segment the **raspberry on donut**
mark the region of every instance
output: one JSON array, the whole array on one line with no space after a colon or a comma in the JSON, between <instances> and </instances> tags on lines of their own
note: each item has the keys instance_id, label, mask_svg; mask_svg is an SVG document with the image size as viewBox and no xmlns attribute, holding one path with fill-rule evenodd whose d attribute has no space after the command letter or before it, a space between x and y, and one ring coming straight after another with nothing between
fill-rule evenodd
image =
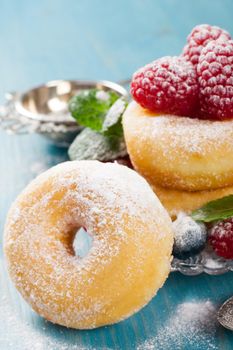
<instances>
[{"instance_id":1,"label":"raspberry on donut","mask_svg":"<svg viewBox=\"0 0 233 350\"><path fill-rule=\"evenodd\" d=\"M204 118L221 120L233 118L233 39L228 41L211 42L202 50L197 67L198 79L200 90L199 97L201 112Z\"/></svg>"},{"instance_id":2,"label":"raspberry on donut","mask_svg":"<svg viewBox=\"0 0 233 350\"><path fill-rule=\"evenodd\" d=\"M196 73L192 65L183 58L179 57L163 57L153 62L138 70L133 76L131 84L131 93L134 99L143 107L157 113L174 114L181 116L193 116L196 110L198 99L198 86Z\"/></svg>"},{"instance_id":3,"label":"raspberry on donut","mask_svg":"<svg viewBox=\"0 0 233 350\"><path fill-rule=\"evenodd\" d=\"M231 39L230 34L226 31L216 26L213 26L206 24L195 26L189 35L187 39L187 43L184 48L183 51L182 56L192 63L195 67L197 66L200 54L201 54L201 50L211 41L216 40L229 40Z\"/></svg>"}]
</instances>

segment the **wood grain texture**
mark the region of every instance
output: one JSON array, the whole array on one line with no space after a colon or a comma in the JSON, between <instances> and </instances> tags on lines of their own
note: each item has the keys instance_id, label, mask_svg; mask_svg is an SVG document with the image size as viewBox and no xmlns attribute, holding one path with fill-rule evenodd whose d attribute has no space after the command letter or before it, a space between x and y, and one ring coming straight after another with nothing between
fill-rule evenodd
<instances>
[{"instance_id":1,"label":"wood grain texture","mask_svg":"<svg viewBox=\"0 0 233 350\"><path fill-rule=\"evenodd\" d=\"M1 102L6 91L23 90L51 79L64 78L101 79L118 80L130 77L135 69L159 56L180 54L186 36L193 26L199 23L209 23L223 26L233 34L233 2L229 0L126 0L110 1L87 0L49 0L34 1L24 0L2 0L0 15L0 75L1 79L0 90ZM216 277L207 276L185 277L179 274L171 274L165 285L149 305L136 315L125 321L116 325L91 331L80 331L70 330L48 323L32 312L12 286L5 272L3 256L1 248L0 295L0 350L24 350L33 349L41 350L100 349L145 349L156 349L160 350L175 349L233 349L233 334L217 326L215 334L205 336L204 343L191 342L183 337L171 337L171 342L157 343L146 345L146 341L160 334L162 329L167 325L180 305L185 302L193 302L210 300L217 306L233 293L233 277L232 273ZM0 131L1 146L0 151L0 224L2 233L6 214L12 200L37 173L57 163L66 160L66 151L55 148L39 135L17 136L9 136Z\"/></svg>"}]
</instances>

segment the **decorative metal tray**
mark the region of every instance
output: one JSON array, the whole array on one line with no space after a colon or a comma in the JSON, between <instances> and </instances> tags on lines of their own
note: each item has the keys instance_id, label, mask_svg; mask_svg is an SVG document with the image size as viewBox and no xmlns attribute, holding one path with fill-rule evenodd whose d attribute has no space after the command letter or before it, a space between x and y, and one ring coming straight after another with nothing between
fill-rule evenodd
<instances>
[{"instance_id":1,"label":"decorative metal tray","mask_svg":"<svg viewBox=\"0 0 233 350\"><path fill-rule=\"evenodd\" d=\"M206 247L201 253L193 257L191 257L185 260L181 260L176 258L173 259L172 264L172 272L180 272L185 275L191 276L198 275L204 272L210 275L218 275L223 274L229 271L233 271L233 260L227 260L218 256L212 251L210 247Z\"/></svg>"}]
</instances>

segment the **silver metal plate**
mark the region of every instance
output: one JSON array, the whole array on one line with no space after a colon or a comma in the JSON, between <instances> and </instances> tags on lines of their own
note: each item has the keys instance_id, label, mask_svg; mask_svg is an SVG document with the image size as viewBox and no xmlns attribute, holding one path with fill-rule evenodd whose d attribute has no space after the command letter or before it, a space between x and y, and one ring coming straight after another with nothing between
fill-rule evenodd
<instances>
[{"instance_id":1,"label":"silver metal plate","mask_svg":"<svg viewBox=\"0 0 233 350\"><path fill-rule=\"evenodd\" d=\"M68 111L68 102L72 96L83 90L87 90L93 88L99 88L106 91L111 90L115 91L121 96L128 96L127 91L120 85L116 83L108 81L89 81L67 80L55 80L21 93L19 92L6 94L6 104L0 107L0 117L1 127L10 133L19 134L37 132L50 139L51 141L59 146L68 146L73 139L82 128L76 122L70 115Z\"/></svg>"},{"instance_id":2,"label":"silver metal plate","mask_svg":"<svg viewBox=\"0 0 233 350\"><path fill-rule=\"evenodd\" d=\"M87 81L65 80L58 80L54 81L51 81L45 84L18 95L15 101L16 110L21 114L31 119L43 122L48 122L72 124L77 124L70 116L67 108L69 99L81 90L85 90L93 88L97 88L105 90L112 90L123 96L127 95L126 90L121 86L115 83L107 81Z\"/></svg>"}]
</instances>

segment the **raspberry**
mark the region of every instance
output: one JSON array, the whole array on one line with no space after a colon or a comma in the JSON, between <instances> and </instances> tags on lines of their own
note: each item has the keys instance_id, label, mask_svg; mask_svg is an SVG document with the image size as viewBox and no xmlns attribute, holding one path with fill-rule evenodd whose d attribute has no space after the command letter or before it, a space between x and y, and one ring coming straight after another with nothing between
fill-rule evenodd
<instances>
[{"instance_id":1,"label":"raspberry","mask_svg":"<svg viewBox=\"0 0 233 350\"><path fill-rule=\"evenodd\" d=\"M199 87L199 97L201 114L206 118L220 120L233 118L233 39L228 41L211 42L202 50L197 67L197 71Z\"/></svg>"},{"instance_id":2,"label":"raspberry","mask_svg":"<svg viewBox=\"0 0 233 350\"><path fill-rule=\"evenodd\" d=\"M131 84L131 93L134 99L143 107L158 113L167 113L176 114L182 116L190 116L194 114L198 103L198 86L196 73L192 65L183 58L179 57L163 57L153 62L138 70L133 76Z\"/></svg>"},{"instance_id":3,"label":"raspberry","mask_svg":"<svg viewBox=\"0 0 233 350\"><path fill-rule=\"evenodd\" d=\"M233 218L231 218L220 222L214 225L210 231L209 236L209 241L214 250L216 254L227 259L233 259Z\"/></svg>"},{"instance_id":4,"label":"raspberry","mask_svg":"<svg viewBox=\"0 0 233 350\"><path fill-rule=\"evenodd\" d=\"M202 24L204 25L199 25L195 27L189 35L187 39L187 43L183 50L182 56L186 58L189 61L196 67L202 48L206 46L210 41L215 40L229 40L231 39L230 34L226 31L216 26L206 25L208 24Z\"/></svg>"}]
</instances>

